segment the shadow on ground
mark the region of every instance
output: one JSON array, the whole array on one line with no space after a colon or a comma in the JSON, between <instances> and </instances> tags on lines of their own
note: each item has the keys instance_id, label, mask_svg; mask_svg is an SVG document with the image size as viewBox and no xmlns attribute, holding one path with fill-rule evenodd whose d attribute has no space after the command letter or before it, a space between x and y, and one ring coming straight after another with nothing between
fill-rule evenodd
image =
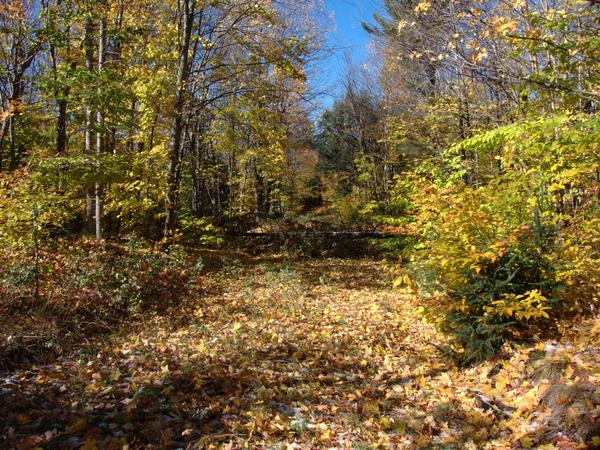
<instances>
[{"instance_id":1,"label":"shadow on ground","mask_svg":"<svg viewBox=\"0 0 600 450\"><path fill-rule=\"evenodd\" d=\"M345 440L369 441L361 423L370 418L393 414L396 400L388 394L397 386L413 383L416 377L441 368L436 354L422 354L412 342L408 342L394 295L388 289L386 270L372 259L292 259L284 255L254 257L240 252L226 254L205 253L204 294L197 302L167 316L157 317L131 333L121 331L93 339L78 351L58 357L52 364L32 365L0 375L0 429L3 447L14 448L142 448L203 448L211 444L252 442L258 449L272 442L298 442L305 447L332 441L334 428L347 430ZM421 372L410 373L407 367L423 367Z\"/></svg>"}]
</instances>

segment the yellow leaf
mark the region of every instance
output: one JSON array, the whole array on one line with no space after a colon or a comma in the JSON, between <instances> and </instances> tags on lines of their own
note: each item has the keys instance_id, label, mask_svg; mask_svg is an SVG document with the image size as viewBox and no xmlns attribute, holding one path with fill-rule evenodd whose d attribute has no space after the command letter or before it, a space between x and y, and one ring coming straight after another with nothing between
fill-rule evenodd
<instances>
[{"instance_id":1,"label":"yellow leaf","mask_svg":"<svg viewBox=\"0 0 600 450\"><path fill-rule=\"evenodd\" d=\"M430 1L426 0L421 2L415 7L415 11L417 14L422 13L427 13L431 7L432 5Z\"/></svg>"},{"instance_id":2,"label":"yellow leaf","mask_svg":"<svg viewBox=\"0 0 600 450\"><path fill-rule=\"evenodd\" d=\"M84 430L87 426L87 419L83 418L77 421L73 424L68 427L67 426L66 432L70 434L78 433Z\"/></svg>"},{"instance_id":3,"label":"yellow leaf","mask_svg":"<svg viewBox=\"0 0 600 450\"><path fill-rule=\"evenodd\" d=\"M415 443L420 447L418 448L423 448L427 447L430 443L431 441L431 437L426 435L421 435L415 439Z\"/></svg>"},{"instance_id":4,"label":"yellow leaf","mask_svg":"<svg viewBox=\"0 0 600 450\"><path fill-rule=\"evenodd\" d=\"M565 378L568 379L572 378L574 374L574 370L572 366L570 365L568 365L565 371Z\"/></svg>"},{"instance_id":5,"label":"yellow leaf","mask_svg":"<svg viewBox=\"0 0 600 450\"><path fill-rule=\"evenodd\" d=\"M475 56L474 58L476 62L480 62L487 58L488 56L488 52L486 48L482 48Z\"/></svg>"},{"instance_id":6,"label":"yellow leaf","mask_svg":"<svg viewBox=\"0 0 600 450\"><path fill-rule=\"evenodd\" d=\"M527 437L523 437L520 439L521 445L524 448L532 448L533 446L533 442L531 438L526 436Z\"/></svg>"},{"instance_id":7,"label":"yellow leaf","mask_svg":"<svg viewBox=\"0 0 600 450\"><path fill-rule=\"evenodd\" d=\"M404 283L404 281L402 276L395 278L393 285L394 288L398 288L400 286Z\"/></svg>"},{"instance_id":8,"label":"yellow leaf","mask_svg":"<svg viewBox=\"0 0 600 450\"><path fill-rule=\"evenodd\" d=\"M505 389L507 384L507 380L504 377L498 376L496 382L495 387L498 393L499 392L503 392Z\"/></svg>"}]
</instances>

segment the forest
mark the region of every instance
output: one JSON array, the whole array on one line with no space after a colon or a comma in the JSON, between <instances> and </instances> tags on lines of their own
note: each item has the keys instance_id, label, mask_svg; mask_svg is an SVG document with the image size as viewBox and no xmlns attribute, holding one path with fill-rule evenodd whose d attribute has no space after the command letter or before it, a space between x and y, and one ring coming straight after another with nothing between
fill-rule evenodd
<instances>
[{"instance_id":1,"label":"forest","mask_svg":"<svg viewBox=\"0 0 600 450\"><path fill-rule=\"evenodd\" d=\"M314 80L329 77L326 60L335 49L328 36L336 24L327 0L0 0L0 449L543 449L600 449L600 2L591 0L376 0L376 12L361 17L362 32L369 37L367 64L347 59L335 86Z\"/></svg>"}]
</instances>

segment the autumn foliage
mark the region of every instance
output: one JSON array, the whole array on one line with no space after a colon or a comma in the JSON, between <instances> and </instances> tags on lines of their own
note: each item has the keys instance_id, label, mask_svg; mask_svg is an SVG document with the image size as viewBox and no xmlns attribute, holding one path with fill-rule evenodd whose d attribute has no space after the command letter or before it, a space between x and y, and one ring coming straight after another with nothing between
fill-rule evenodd
<instances>
[{"instance_id":1,"label":"autumn foliage","mask_svg":"<svg viewBox=\"0 0 600 450\"><path fill-rule=\"evenodd\" d=\"M433 181L422 178L415 181L414 194L415 222L411 225L420 237L406 269L406 282L415 289L428 314L444 329L456 335L460 360L467 362L478 361L494 355L508 338L526 338L535 330L547 329L558 319L595 310L598 306L599 252L597 179L599 142L597 119L557 117L507 126L467 140L449 149L446 155L451 165L446 175ZM477 154L477 166L463 160L463 153Z\"/></svg>"},{"instance_id":2,"label":"autumn foliage","mask_svg":"<svg viewBox=\"0 0 600 450\"><path fill-rule=\"evenodd\" d=\"M362 449L600 449L600 331L597 317L600 295L600 5L591 0L384 0L379 14L363 18L362 28L371 38L369 63L349 62L330 104L322 98L328 63L329 3L315 0L5 0L0 3L0 447L20 449L55 448Z\"/></svg>"}]
</instances>

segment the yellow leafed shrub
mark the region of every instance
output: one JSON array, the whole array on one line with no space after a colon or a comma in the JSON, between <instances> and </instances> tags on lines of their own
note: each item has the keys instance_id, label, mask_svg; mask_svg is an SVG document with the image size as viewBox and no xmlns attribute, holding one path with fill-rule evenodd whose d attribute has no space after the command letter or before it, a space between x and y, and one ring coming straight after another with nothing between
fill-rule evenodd
<instances>
[{"instance_id":1,"label":"yellow leafed shrub","mask_svg":"<svg viewBox=\"0 0 600 450\"><path fill-rule=\"evenodd\" d=\"M414 179L412 201L416 214L412 229L419 241L410 254L410 263L406 270L416 286L416 292L429 316L455 338L454 352L462 363L476 362L494 355L507 340L527 338L533 329L547 330L558 317L592 310L597 306L600 281L600 242L598 180L600 153L600 122L595 118L564 116L510 125L472 138L453 147L444 156L446 168L443 176L432 177L422 173ZM465 154L476 154L476 158L463 159Z\"/></svg>"}]
</instances>

